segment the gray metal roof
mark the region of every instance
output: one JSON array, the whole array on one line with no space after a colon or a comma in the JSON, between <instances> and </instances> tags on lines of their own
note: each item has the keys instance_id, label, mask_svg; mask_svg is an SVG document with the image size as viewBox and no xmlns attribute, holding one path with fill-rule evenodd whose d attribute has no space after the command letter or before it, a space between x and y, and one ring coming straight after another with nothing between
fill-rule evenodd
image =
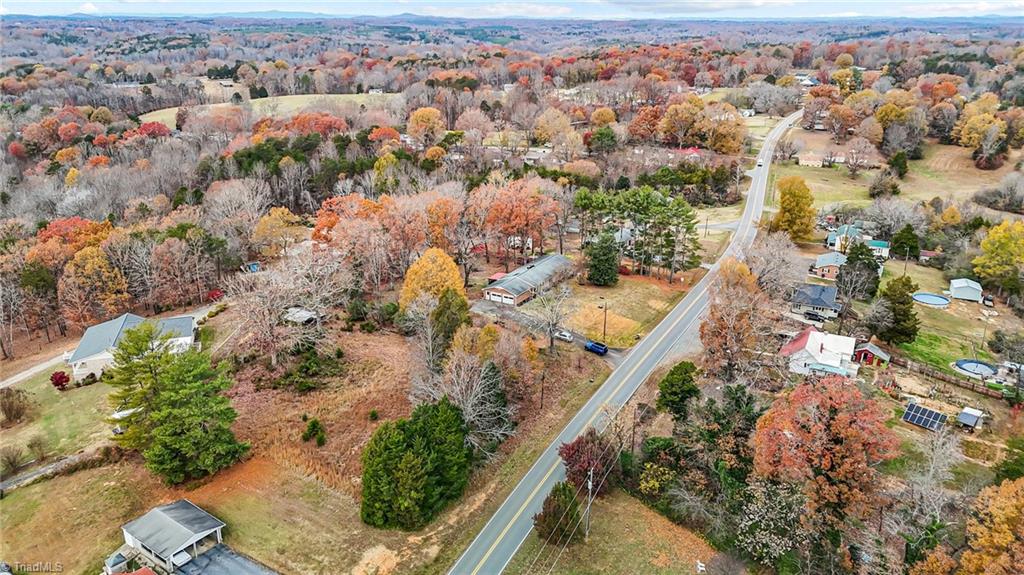
<instances>
[{"instance_id":1,"label":"gray metal roof","mask_svg":"<svg viewBox=\"0 0 1024 575\"><path fill-rule=\"evenodd\" d=\"M814 266L818 268L832 265L841 266L845 264L847 260L847 256L839 252L829 252L829 253L818 255Z\"/></svg>"},{"instance_id":2,"label":"gray metal roof","mask_svg":"<svg viewBox=\"0 0 1024 575\"><path fill-rule=\"evenodd\" d=\"M964 407L962 411L958 415L957 419L958 423L972 427L978 427L981 423L984 416L984 412L970 407Z\"/></svg>"},{"instance_id":3,"label":"gray metal roof","mask_svg":"<svg viewBox=\"0 0 1024 575\"><path fill-rule=\"evenodd\" d=\"M968 278L957 278L950 281L950 290L962 288L969 288L977 290L982 292L982 286L977 282Z\"/></svg>"},{"instance_id":4,"label":"gray metal roof","mask_svg":"<svg viewBox=\"0 0 1024 575\"><path fill-rule=\"evenodd\" d=\"M175 553L179 551L197 536L210 533L224 526L224 523L184 498L172 503L154 508L141 517L124 525L123 529L134 538L156 553L165 558L169 558Z\"/></svg>"},{"instance_id":5,"label":"gray metal roof","mask_svg":"<svg viewBox=\"0 0 1024 575\"><path fill-rule=\"evenodd\" d=\"M550 254L541 257L534 261L510 272L484 289L500 288L516 296L520 295L546 283L562 269L571 265L571 260L561 254Z\"/></svg>"},{"instance_id":6,"label":"gray metal roof","mask_svg":"<svg viewBox=\"0 0 1024 575\"><path fill-rule=\"evenodd\" d=\"M826 286L811 284L801 284L795 288L794 292L790 300L794 303L815 307L827 308L837 310L841 307L836 303L837 289L835 286Z\"/></svg>"},{"instance_id":7,"label":"gray metal roof","mask_svg":"<svg viewBox=\"0 0 1024 575\"><path fill-rule=\"evenodd\" d=\"M145 318L127 312L121 316L93 326L89 327L83 335L78 346L68 361L72 363L114 348L123 336L124 332L137 326L144 322ZM171 334L171 338L185 337L192 334L194 319L190 316L179 316L156 321L158 335Z\"/></svg>"}]
</instances>

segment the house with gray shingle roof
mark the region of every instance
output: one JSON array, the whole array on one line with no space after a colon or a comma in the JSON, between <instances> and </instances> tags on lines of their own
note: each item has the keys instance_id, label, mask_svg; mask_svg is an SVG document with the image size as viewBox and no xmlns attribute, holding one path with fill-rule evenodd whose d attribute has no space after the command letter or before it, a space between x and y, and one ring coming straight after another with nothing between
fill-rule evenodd
<instances>
[{"instance_id":1,"label":"house with gray shingle roof","mask_svg":"<svg viewBox=\"0 0 1024 575\"><path fill-rule=\"evenodd\" d=\"M498 303L517 306L532 298L539 292L553 285L568 275L572 269L572 261L560 254L545 255L498 278L483 289L484 299Z\"/></svg>"},{"instance_id":2,"label":"house with gray shingle roof","mask_svg":"<svg viewBox=\"0 0 1024 575\"><path fill-rule=\"evenodd\" d=\"M805 283L795 287L790 300L793 313L803 314L809 312L814 312L826 318L837 318L841 307L837 300L837 287L812 284Z\"/></svg>"},{"instance_id":3,"label":"house with gray shingle roof","mask_svg":"<svg viewBox=\"0 0 1024 575\"><path fill-rule=\"evenodd\" d=\"M76 382L92 374L98 378L113 362L113 351L127 331L138 326L148 320L134 314L127 313L114 319L89 327L83 335L78 346L66 359L72 370L72 377ZM177 316L156 321L157 333L162 337L168 337L166 344L172 352L179 353L191 347L194 342L195 324L193 316Z\"/></svg>"}]
</instances>

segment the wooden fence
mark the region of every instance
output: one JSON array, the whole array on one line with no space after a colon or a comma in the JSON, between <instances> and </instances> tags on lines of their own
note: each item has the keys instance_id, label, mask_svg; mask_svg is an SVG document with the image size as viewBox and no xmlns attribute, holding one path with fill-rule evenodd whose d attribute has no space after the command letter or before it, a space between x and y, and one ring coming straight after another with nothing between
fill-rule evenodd
<instances>
[{"instance_id":1,"label":"wooden fence","mask_svg":"<svg viewBox=\"0 0 1024 575\"><path fill-rule=\"evenodd\" d=\"M1003 398L1003 394L999 391L988 388L983 381L973 379L962 376L957 376L944 372L926 364L910 361L906 358L894 355L891 359L892 364L927 377L984 395L996 398Z\"/></svg>"}]
</instances>

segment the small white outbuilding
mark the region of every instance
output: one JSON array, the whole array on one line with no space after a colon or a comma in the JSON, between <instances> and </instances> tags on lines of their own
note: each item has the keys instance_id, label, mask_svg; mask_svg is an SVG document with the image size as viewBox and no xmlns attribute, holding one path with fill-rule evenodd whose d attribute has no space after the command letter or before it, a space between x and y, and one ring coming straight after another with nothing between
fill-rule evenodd
<instances>
[{"instance_id":1,"label":"small white outbuilding","mask_svg":"<svg viewBox=\"0 0 1024 575\"><path fill-rule=\"evenodd\" d=\"M977 302L981 302L983 290L981 285L977 282L967 278L959 278L950 280L949 291L952 298L957 299Z\"/></svg>"}]
</instances>

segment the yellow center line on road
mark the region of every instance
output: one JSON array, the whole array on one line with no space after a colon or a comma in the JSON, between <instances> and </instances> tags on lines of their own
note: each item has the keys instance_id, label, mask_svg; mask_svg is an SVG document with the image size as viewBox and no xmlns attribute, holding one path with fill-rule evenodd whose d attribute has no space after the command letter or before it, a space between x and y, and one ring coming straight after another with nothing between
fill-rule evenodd
<instances>
[{"instance_id":1,"label":"yellow center line on road","mask_svg":"<svg viewBox=\"0 0 1024 575\"><path fill-rule=\"evenodd\" d=\"M557 460L549 469L540 482L538 482L517 511L482 557L473 570L470 575L477 575L489 557L504 538L513 525L519 518L537 494L540 489L557 469L559 464ZM658 344L656 342L643 356L638 359L635 365L626 375L608 396L613 397L620 392L623 387L656 349ZM666 337L701 299L698 295L673 322L666 333ZM598 409L583 426L583 430L590 426L603 411Z\"/></svg>"}]
</instances>

